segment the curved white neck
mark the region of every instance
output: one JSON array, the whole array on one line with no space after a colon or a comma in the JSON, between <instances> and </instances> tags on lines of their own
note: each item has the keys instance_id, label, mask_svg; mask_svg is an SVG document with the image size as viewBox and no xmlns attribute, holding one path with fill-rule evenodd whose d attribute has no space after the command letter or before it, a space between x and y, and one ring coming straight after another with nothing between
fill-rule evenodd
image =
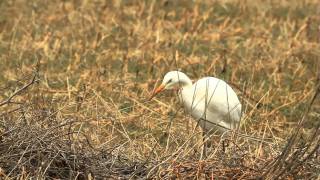
<instances>
[{"instance_id":1,"label":"curved white neck","mask_svg":"<svg viewBox=\"0 0 320 180\"><path fill-rule=\"evenodd\" d=\"M186 75L184 74L181 78L179 84L179 85L181 88L190 87L192 86L192 82L190 78Z\"/></svg>"}]
</instances>

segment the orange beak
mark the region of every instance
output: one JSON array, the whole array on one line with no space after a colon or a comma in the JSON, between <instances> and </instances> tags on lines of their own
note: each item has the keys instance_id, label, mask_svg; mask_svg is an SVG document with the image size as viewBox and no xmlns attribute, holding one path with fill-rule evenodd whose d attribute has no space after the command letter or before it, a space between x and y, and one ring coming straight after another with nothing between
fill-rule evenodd
<instances>
[{"instance_id":1,"label":"orange beak","mask_svg":"<svg viewBox=\"0 0 320 180\"><path fill-rule=\"evenodd\" d=\"M154 97L159 93L163 91L165 87L165 85L161 84L159 87L154 90L150 98L148 99L150 100Z\"/></svg>"}]
</instances>

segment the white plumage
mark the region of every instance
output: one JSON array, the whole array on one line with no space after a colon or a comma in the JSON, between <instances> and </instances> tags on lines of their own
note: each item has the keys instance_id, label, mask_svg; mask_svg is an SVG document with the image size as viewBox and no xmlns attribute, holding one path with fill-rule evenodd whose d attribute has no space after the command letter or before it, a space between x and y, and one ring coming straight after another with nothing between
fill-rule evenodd
<instances>
[{"instance_id":1,"label":"white plumage","mask_svg":"<svg viewBox=\"0 0 320 180\"><path fill-rule=\"evenodd\" d=\"M190 113L193 118L199 122L202 129L207 132L217 132L222 133L234 129L238 126L241 116L241 104L236 94L232 88L224 81L220 79L212 77L206 77L202 78L193 84L189 77L183 73L178 71L171 71L165 75L161 85L153 92L151 98L160 92L166 89L171 89L177 87L179 88L179 97L180 101L183 105L188 113Z\"/></svg>"}]
</instances>

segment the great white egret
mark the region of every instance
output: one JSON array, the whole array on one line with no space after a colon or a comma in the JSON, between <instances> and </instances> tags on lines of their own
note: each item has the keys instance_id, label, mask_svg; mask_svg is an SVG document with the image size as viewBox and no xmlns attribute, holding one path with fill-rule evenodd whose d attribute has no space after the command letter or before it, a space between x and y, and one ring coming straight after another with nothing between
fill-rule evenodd
<instances>
[{"instance_id":1,"label":"great white egret","mask_svg":"<svg viewBox=\"0 0 320 180\"><path fill-rule=\"evenodd\" d=\"M176 88L179 88L179 93L178 93L180 101L183 105L188 113L190 113L193 118L198 121L200 125L204 132L214 132L223 133L234 129L238 126L241 116L241 104L234 90L224 81L220 79L213 77L206 77L202 78L193 84L189 77L185 74L179 71L169 71L164 77L162 82L160 86L154 90L152 94L150 100L156 95L164 90Z\"/></svg>"}]
</instances>

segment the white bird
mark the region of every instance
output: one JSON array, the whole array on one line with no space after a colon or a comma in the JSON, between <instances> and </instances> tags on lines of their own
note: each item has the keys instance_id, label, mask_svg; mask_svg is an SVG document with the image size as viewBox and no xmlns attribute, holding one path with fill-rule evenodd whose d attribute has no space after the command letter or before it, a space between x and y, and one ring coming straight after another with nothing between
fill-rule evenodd
<instances>
[{"instance_id":1,"label":"white bird","mask_svg":"<svg viewBox=\"0 0 320 180\"><path fill-rule=\"evenodd\" d=\"M176 88L179 88L179 93L178 93L180 101L184 106L184 107L199 124L205 133L223 133L237 128L240 121L241 115L241 104L236 94L232 88L224 81L220 79L212 77L206 77L202 78L193 84L189 77L185 74L181 72L177 71L171 71L166 74L160 86L154 90L150 98L151 99L156 95L164 90Z\"/></svg>"}]
</instances>

